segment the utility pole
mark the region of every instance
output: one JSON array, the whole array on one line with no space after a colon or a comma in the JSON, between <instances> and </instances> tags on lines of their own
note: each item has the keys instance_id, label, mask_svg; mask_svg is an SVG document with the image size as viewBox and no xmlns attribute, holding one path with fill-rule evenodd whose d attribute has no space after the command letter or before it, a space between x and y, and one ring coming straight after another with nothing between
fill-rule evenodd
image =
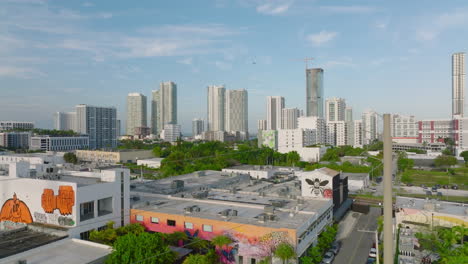
<instances>
[{"instance_id":1,"label":"utility pole","mask_svg":"<svg viewBox=\"0 0 468 264\"><path fill-rule=\"evenodd\" d=\"M378 234L378 230L373 231L369 230L358 230L359 232L374 233L375 235L376 252L376 264L377 264L381 263L379 261L380 256L379 253L379 245Z\"/></svg>"},{"instance_id":2,"label":"utility pole","mask_svg":"<svg viewBox=\"0 0 468 264\"><path fill-rule=\"evenodd\" d=\"M384 114L383 117L384 122L383 141L384 172L384 178L383 182L384 190L384 233L383 237L384 251L384 263L394 263L393 254L394 253L393 246L393 232L392 228L393 224L392 213L393 208L392 193L392 147L391 130L390 123L391 118L390 114Z\"/></svg>"}]
</instances>

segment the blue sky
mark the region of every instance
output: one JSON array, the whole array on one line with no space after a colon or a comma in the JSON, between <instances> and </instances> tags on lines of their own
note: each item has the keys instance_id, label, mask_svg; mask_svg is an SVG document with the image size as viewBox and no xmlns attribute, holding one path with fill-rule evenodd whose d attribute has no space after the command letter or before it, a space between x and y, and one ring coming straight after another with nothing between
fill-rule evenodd
<instances>
[{"instance_id":1,"label":"blue sky","mask_svg":"<svg viewBox=\"0 0 468 264\"><path fill-rule=\"evenodd\" d=\"M246 88L249 93L249 126L251 132L256 132L256 121L265 117L265 97L269 95L281 95L286 97L286 107L305 107L305 88L304 57L313 57L312 66L324 68L325 97L342 96L355 110L355 120L364 109L415 115L419 119L449 117L451 106L451 53L465 51L468 44L468 2L462 0L440 1L391 1L377 0L367 1L341 0L262 0L100 1L0 0L0 120L35 121L38 127L52 127L52 112L73 110L74 105L82 103L96 105L117 106L119 119L125 120L125 97L130 92L140 92L150 97L151 89L157 89L161 81L174 81L178 84L179 122L185 131L191 131L191 119L198 117L206 118L206 85L225 84L228 89Z\"/></svg>"}]
</instances>

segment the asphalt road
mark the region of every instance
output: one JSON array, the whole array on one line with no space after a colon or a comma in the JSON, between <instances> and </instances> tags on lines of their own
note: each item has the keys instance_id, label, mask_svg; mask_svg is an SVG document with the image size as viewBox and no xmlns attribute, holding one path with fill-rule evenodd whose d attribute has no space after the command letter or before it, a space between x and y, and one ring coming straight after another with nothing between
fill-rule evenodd
<instances>
[{"instance_id":1,"label":"asphalt road","mask_svg":"<svg viewBox=\"0 0 468 264\"><path fill-rule=\"evenodd\" d=\"M462 190L444 189L438 189L438 192L441 192L443 196L447 195L452 196L468 196L468 191L466 190ZM406 186L402 186L401 189L402 189L409 193L420 194L426 194L426 191L431 191L431 188L425 189L424 189L419 186L412 186L410 187Z\"/></svg>"},{"instance_id":2,"label":"asphalt road","mask_svg":"<svg viewBox=\"0 0 468 264\"><path fill-rule=\"evenodd\" d=\"M367 214L358 213L351 211L347 213L350 214L349 218L345 218L340 224L340 231L343 235L338 234L338 239L340 239L342 243L342 247L341 249L335 258L333 264L365 264L371 247L375 239L375 233L370 233L360 232L357 230L369 230L373 231L377 229L377 219L380 214L381 209L379 208L371 207L370 212Z\"/></svg>"}]
</instances>

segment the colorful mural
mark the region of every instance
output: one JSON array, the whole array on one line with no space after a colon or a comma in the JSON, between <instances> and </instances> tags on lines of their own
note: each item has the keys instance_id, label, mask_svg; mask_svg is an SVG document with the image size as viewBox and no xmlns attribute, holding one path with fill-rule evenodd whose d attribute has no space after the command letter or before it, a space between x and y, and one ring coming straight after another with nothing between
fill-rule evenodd
<instances>
[{"instance_id":1,"label":"colorful mural","mask_svg":"<svg viewBox=\"0 0 468 264\"><path fill-rule=\"evenodd\" d=\"M275 249L280 243L285 242L295 246L296 240L296 230L290 229L266 227L225 221L199 218L182 215L174 215L155 212L136 210L132 210L131 215L131 222L134 223L138 222L143 224L147 230L156 232L171 233L178 231L186 233L188 237L200 237L201 239L210 240L215 236L226 235L232 239L233 243L222 248L218 248L217 252L221 257L222 263L229 264L235 263L235 256L238 255L260 259L270 256ZM203 225L209 225L212 227L211 232L204 231ZM167 220L175 221L175 225L167 226ZM185 228L185 223L190 223L193 228L189 229ZM136 215L143 217L143 221L136 221ZM151 220L157 218L157 222Z\"/></svg>"},{"instance_id":2,"label":"colorful mural","mask_svg":"<svg viewBox=\"0 0 468 264\"><path fill-rule=\"evenodd\" d=\"M14 193L12 199L8 199L3 205L0 211L0 221L7 221L27 223L32 223L33 219L29 209L27 205L22 201L17 198L16 193Z\"/></svg>"},{"instance_id":3,"label":"colorful mural","mask_svg":"<svg viewBox=\"0 0 468 264\"><path fill-rule=\"evenodd\" d=\"M44 189L41 199L42 203L41 202L42 207L46 213L53 213L57 208L61 215L68 215L72 214L72 209L75 203L75 196L74 191L72 186L59 186L58 196L54 196L54 191L51 189Z\"/></svg>"}]
</instances>

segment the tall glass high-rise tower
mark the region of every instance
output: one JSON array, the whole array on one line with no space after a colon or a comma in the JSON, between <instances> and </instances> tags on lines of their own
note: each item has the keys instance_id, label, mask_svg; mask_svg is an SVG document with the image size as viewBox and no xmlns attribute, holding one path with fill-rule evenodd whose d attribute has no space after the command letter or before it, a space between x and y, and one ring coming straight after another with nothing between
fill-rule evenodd
<instances>
[{"instance_id":1,"label":"tall glass high-rise tower","mask_svg":"<svg viewBox=\"0 0 468 264\"><path fill-rule=\"evenodd\" d=\"M306 116L314 116L324 118L323 108L324 104L323 83L323 69L319 68L315 68L311 69L306 69Z\"/></svg>"}]
</instances>

